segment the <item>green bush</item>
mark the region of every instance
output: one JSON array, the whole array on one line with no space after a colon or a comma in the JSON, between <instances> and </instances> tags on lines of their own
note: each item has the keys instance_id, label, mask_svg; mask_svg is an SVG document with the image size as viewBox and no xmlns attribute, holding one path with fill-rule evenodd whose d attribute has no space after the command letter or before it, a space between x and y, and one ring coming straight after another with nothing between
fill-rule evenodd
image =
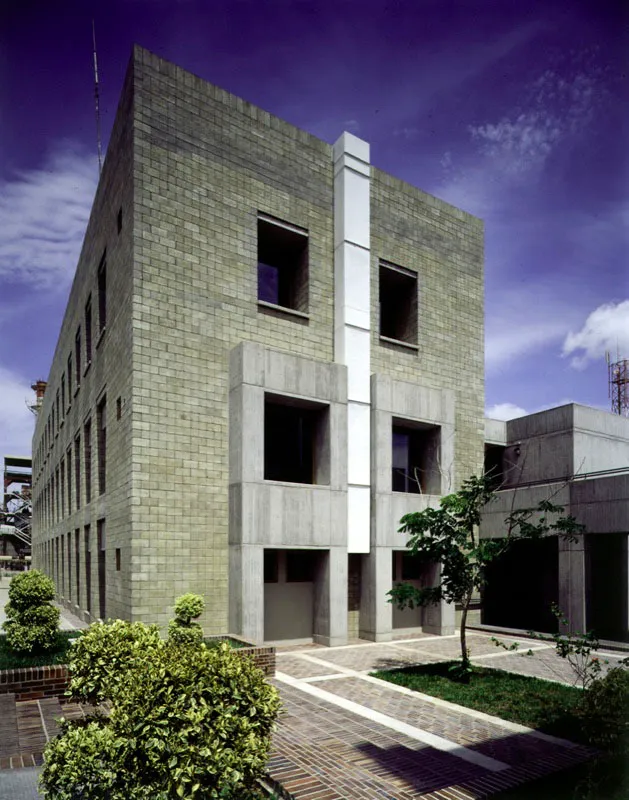
<instances>
[{"instance_id":1,"label":"green bush","mask_svg":"<svg viewBox=\"0 0 629 800\"><path fill-rule=\"evenodd\" d=\"M148 626L141 623L131 623L120 620L116 620L108 623L96 622L80 638L73 647L69 664L71 679L70 691L73 697L83 703L96 704L108 699L112 700L126 687L129 671L140 669L163 645L157 625Z\"/></svg>"},{"instance_id":2,"label":"green bush","mask_svg":"<svg viewBox=\"0 0 629 800\"><path fill-rule=\"evenodd\" d=\"M629 671L621 668L615 668L610 670L605 677L594 680L585 692L579 709L579 713L585 733L591 744L611 752L629 752Z\"/></svg>"},{"instance_id":3,"label":"green bush","mask_svg":"<svg viewBox=\"0 0 629 800\"><path fill-rule=\"evenodd\" d=\"M79 797L106 798L110 800L169 800L173 798L243 798L263 773L269 751L271 731L280 707L276 689L265 682L262 672L248 659L239 658L226 643L211 650L197 643L193 646L172 640L161 641L152 627L140 634L141 624L114 623L92 627L86 635L90 646L80 648L72 662L70 692L78 699L108 697L113 705L109 719L99 717L84 721L65 723L61 736L47 744L41 782L44 796L58 800L74 800ZM93 684L87 682L94 673L96 677Z\"/></svg>"},{"instance_id":4,"label":"green bush","mask_svg":"<svg viewBox=\"0 0 629 800\"><path fill-rule=\"evenodd\" d=\"M200 624L193 621L201 615L205 607L205 602L202 596L191 593L187 593L176 599L174 608L175 618L169 622L168 633L169 639L180 644L201 644L203 637L203 630Z\"/></svg>"},{"instance_id":5,"label":"green bush","mask_svg":"<svg viewBox=\"0 0 629 800\"><path fill-rule=\"evenodd\" d=\"M13 578L9 586L9 602L5 605L6 620L3 624L7 639L8 646L14 651L20 653L31 653L51 650L56 644L60 614L59 610L50 604L55 595L54 581L36 569L21 573Z\"/></svg>"}]
</instances>

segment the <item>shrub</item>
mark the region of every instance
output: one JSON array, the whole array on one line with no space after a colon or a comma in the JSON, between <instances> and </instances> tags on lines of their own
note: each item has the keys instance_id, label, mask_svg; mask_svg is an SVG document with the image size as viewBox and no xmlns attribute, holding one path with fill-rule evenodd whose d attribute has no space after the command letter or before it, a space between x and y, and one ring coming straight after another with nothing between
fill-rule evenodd
<instances>
[{"instance_id":1,"label":"shrub","mask_svg":"<svg viewBox=\"0 0 629 800\"><path fill-rule=\"evenodd\" d=\"M116 620L108 623L99 622L92 624L73 646L69 666L71 678L70 692L74 698L84 703L96 704L108 699L113 700L121 690L125 691L129 672L140 669L146 661L150 661L163 644L157 625L149 626L139 623L131 623L120 620Z\"/></svg>"},{"instance_id":2,"label":"shrub","mask_svg":"<svg viewBox=\"0 0 629 800\"><path fill-rule=\"evenodd\" d=\"M108 798L112 800L169 800L173 798L243 798L263 772L269 752L271 730L279 710L279 697L250 659L239 658L226 644L211 650L198 643L193 646L169 639L165 643L155 636L155 628L147 628L142 635L140 622L92 626L86 637L90 647L79 649L73 663L70 691L77 698L108 696L112 704L110 719L99 717L65 724L61 735L47 745L41 783L45 796L61 800L73 800L80 797ZM94 686L86 682L91 673L96 673Z\"/></svg>"},{"instance_id":3,"label":"shrub","mask_svg":"<svg viewBox=\"0 0 629 800\"><path fill-rule=\"evenodd\" d=\"M612 752L625 752L629 750L629 672L621 668L615 668L610 670L605 677L594 680L585 692L579 708L579 712L586 735L591 744Z\"/></svg>"},{"instance_id":4,"label":"shrub","mask_svg":"<svg viewBox=\"0 0 629 800\"><path fill-rule=\"evenodd\" d=\"M13 651L21 653L30 653L52 649L57 641L57 634L60 614L59 610L50 604L55 595L54 581L38 570L32 570L15 576L9 586L9 601L5 607L7 620L2 624L7 636L7 644Z\"/></svg>"},{"instance_id":5,"label":"shrub","mask_svg":"<svg viewBox=\"0 0 629 800\"><path fill-rule=\"evenodd\" d=\"M205 602L202 596L191 593L187 593L176 599L174 608L175 618L170 621L168 630L169 640L183 644L201 644L203 637L203 630L200 624L192 621L201 615L205 607Z\"/></svg>"}]
</instances>

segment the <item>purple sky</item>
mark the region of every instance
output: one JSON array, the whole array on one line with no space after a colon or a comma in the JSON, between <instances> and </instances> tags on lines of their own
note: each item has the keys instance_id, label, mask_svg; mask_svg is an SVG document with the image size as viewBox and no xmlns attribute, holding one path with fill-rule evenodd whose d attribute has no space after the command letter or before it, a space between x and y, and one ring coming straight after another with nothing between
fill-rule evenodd
<instances>
[{"instance_id":1,"label":"purple sky","mask_svg":"<svg viewBox=\"0 0 629 800\"><path fill-rule=\"evenodd\" d=\"M629 85L629 6L621 0L532 0L522 3L481 0L430 0L302 2L298 0L123 0L3 3L0 23L0 453L29 453L33 419L25 407L33 378L47 376L97 179L90 19L95 18L100 70L103 142L106 146L133 41L331 143L346 129L371 142L373 164L486 220L486 406L490 415L508 417L571 401L608 407L605 349L629 357Z\"/></svg>"}]
</instances>

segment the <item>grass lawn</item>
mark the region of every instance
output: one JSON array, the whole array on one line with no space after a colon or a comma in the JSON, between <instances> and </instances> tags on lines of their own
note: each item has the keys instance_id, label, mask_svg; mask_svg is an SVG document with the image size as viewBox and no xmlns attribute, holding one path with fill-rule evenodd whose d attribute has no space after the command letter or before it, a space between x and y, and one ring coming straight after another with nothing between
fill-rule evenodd
<instances>
[{"instance_id":1,"label":"grass lawn","mask_svg":"<svg viewBox=\"0 0 629 800\"><path fill-rule=\"evenodd\" d=\"M578 741L581 728L574 716L574 711L583 691L573 687L493 669L474 667L470 682L466 684L453 681L448 672L448 668L453 662L442 662L435 664L421 665L398 670L372 672L375 677L433 696L559 736Z\"/></svg>"},{"instance_id":2,"label":"grass lawn","mask_svg":"<svg viewBox=\"0 0 629 800\"><path fill-rule=\"evenodd\" d=\"M16 654L8 648L5 634L0 635L0 670L36 666L41 666L57 664L67 664L70 646L69 640L81 635L81 631L77 630L61 631L57 633L57 645L51 650L41 653L28 655Z\"/></svg>"}]
</instances>

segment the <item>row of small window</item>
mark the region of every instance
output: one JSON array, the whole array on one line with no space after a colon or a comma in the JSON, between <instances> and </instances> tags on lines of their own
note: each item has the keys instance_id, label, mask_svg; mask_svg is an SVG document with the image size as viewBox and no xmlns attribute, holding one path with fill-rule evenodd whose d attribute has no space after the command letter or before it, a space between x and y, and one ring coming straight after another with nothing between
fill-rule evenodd
<instances>
[{"instance_id":1,"label":"row of small window","mask_svg":"<svg viewBox=\"0 0 629 800\"><path fill-rule=\"evenodd\" d=\"M62 372L60 385L56 390L55 398L37 451L34 471L36 475L40 470L47 452L52 446L55 437L64 421L66 413L72 402L73 392L79 389L83 372L83 357L85 361L85 371L90 366L93 354L93 324L92 295L90 292L84 308L83 326L79 325L76 332L74 351L69 354L67 360L67 369ZM98 323L97 330L99 339L105 329L107 320L107 283L106 254L103 254L97 273L98 309ZM47 391L54 391L51 386Z\"/></svg>"},{"instance_id":2,"label":"row of small window","mask_svg":"<svg viewBox=\"0 0 629 800\"><path fill-rule=\"evenodd\" d=\"M38 556L43 564L48 575L52 576L55 582L58 594L75 603L77 607L84 608L90 615L92 611L92 566L91 527L88 523L83 529L83 544L81 540L81 531L78 527L73 533L62 534L42 544ZM98 593L99 617L104 620L106 616L106 537L105 518L97 520ZM121 548L115 548L115 562L116 572L121 570ZM84 598L85 604L81 605Z\"/></svg>"},{"instance_id":3,"label":"row of small window","mask_svg":"<svg viewBox=\"0 0 629 800\"><path fill-rule=\"evenodd\" d=\"M276 395L266 395L264 410L264 479L269 480L309 484L329 484L330 439L329 428L329 409L327 405L310 403L302 405L293 399L283 398ZM439 426L395 419L392 428L392 492L441 494L440 454L441 430Z\"/></svg>"},{"instance_id":4,"label":"row of small window","mask_svg":"<svg viewBox=\"0 0 629 800\"><path fill-rule=\"evenodd\" d=\"M84 478L85 494L85 504L91 503L92 496L92 421L90 417L83 426L83 440L80 432L76 434L73 444L62 459L46 485L35 500L33 512L40 527L53 525L80 508L82 499L82 477ZM105 397L97 404L96 417L97 449L97 487L99 496L106 491L107 432L107 406Z\"/></svg>"},{"instance_id":5,"label":"row of small window","mask_svg":"<svg viewBox=\"0 0 629 800\"><path fill-rule=\"evenodd\" d=\"M257 229L258 239L258 298L260 302L306 314L308 310L308 232L287 223L264 216L259 216ZM379 269L379 332L382 337L407 344L417 345L418 285L417 273L406 268L381 262Z\"/></svg>"}]
</instances>

